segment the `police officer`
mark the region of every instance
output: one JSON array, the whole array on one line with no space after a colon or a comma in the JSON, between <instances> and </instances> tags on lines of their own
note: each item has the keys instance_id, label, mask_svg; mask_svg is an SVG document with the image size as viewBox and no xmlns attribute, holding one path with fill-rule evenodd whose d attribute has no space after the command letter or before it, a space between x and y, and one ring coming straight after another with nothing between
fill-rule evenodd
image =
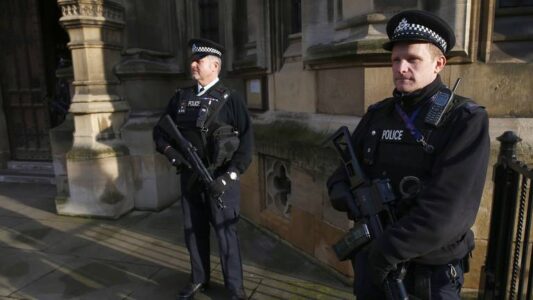
<instances>
[{"instance_id":1,"label":"police officer","mask_svg":"<svg viewBox=\"0 0 533 300\"><path fill-rule=\"evenodd\" d=\"M355 274L354 291L358 299L384 299L383 284L389 273L405 262L407 272L404 281L408 294L421 299L459 299L464 275L468 268L467 259L474 246L474 237L470 227L474 224L484 185L489 153L488 117L485 109L469 99L456 95L449 109L443 112L439 109L446 103L450 90L443 84L439 75L446 63L446 55L455 45L454 33L447 23L437 16L425 11L412 10L401 12L390 19L386 27L389 40L383 47L391 52L392 69L395 88L392 96L370 107L352 134L353 145L364 172L371 179L389 179L398 200L395 210L398 219L366 247L352 258ZM327 180L332 204L336 209L347 211L346 201L352 201L344 168L340 168Z\"/></svg>"},{"instance_id":2,"label":"police officer","mask_svg":"<svg viewBox=\"0 0 533 300\"><path fill-rule=\"evenodd\" d=\"M196 173L179 163L184 156L175 149L179 149L160 127L156 126L153 133L157 151L167 156L170 162L178 166L181 170L182 204L186 244L190 255L191 265L191 281L180 291L178 299L192 299L197 291L202 291L208 287L210 279L210 252L209 237L211 224L217 237L221 264L226 288L231 294L233 299L245 299L240 249L236 228L239 217L240 190L239 177L250 164L253 138L250 118L242 97L236 92L224 86L218 79L222 64L223 47L215 42L204 39L193 39L189 42L192 52L190 69L196 84L190 88L179 89L171 99L163 116L169 115L187 140L191 142L197 150L205 165L213 173L214 182L207 186ZM219 207L215 198L220 198L224 207Z\"/></svg>"}]
</instances>

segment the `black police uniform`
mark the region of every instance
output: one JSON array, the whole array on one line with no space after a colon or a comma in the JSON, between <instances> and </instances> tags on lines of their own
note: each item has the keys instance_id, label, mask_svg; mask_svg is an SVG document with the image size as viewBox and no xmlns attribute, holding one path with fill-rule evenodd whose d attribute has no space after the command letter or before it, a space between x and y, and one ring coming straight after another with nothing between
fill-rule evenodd
<instances>
[{"instance_id":1,"label":"black police uniform","mask_svg":"<svg viewBox=\"0 0 533 300\"><path fill-rule=\"evenodd\" d=\"M170 101L165 113L169 115L183 134L198 150L198 154L216 178L230 172L243 173L251 162L253 135L248 111L242 98L238 93L225 87L222 83L218 82L201 96L197 96L197 86L179 90ZM242 266L236 226L239 218L240 188L238 180L231 180L221 197L226 208L220 209L210 197L209 190L196 174L181 166L182 203L186 244L190 255L192 272L191 277L192 283L207 283L210 279L210 252L209 237L210 231L209 222L213 227L217 238L225 284L230 291L237 292L243 289ZM217 149L217 129L229 125L238 139L238 147L234 149ZM153 136L157 150L165 155L166 148L174 146L161 129L155 126ZM216 155L217 150L229 151L229 157L224 158ZM233 145L223 144L221 148L231 148ZM206 120L207 130L203 129ZM208 114L204 114L207 108Z\"/></svg>"},{"instance_id":2,"label":"black police uniform","mask_svg":"<svg viewBox=\"0 0 533 300\"><path fill-rule=\"evenodd\" d=\"M353 259L355 274L354 291L358 299L383 299L384 295L380 287L376 287L368 275L377 265L388 269L402 262L408 262L407 275L404 281L408 293L422 299L459 299L459 293L463 283L464 261L474 247L474 237L470 228L474 223L479 206L484 184L489 154L488 116L484 109L470 100L456 95L457 102L438 127L426 123L424 119L433 104L435 94L444 87L438 75L434 82L414 93L404 94L395 91L392 98L386 99L370 107L354 131L352 137L357 156L364 171L370 179L389 179L396 195L400 200L396 210L399 220L387 228L382 236L373 241L370 246L356 255ZM328 179L328 187L331 194L336 188L347 185L347 177L342 166ZM407 126L402 114L412 119L412 124L424 137L426 144L417 141ZM332 203L335 208L346 211L346 198L332 196ZM400 16L409 19L409 13Z\"/></svg>"}]
</instances>

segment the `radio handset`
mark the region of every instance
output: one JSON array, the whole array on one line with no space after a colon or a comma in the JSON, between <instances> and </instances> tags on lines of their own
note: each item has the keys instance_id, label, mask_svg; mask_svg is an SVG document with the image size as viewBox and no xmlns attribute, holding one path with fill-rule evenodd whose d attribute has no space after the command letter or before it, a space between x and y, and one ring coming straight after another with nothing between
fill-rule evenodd
<instances>
[{"instance_id":1,"label":"radio handset","mask_svg":"<svg viewBox=\"0 0 533 300\"><path fill-rule=\"evenodd\" d=\"M461 78L458 78L454 85L453 90L445 89L437 92L433 102L430 109L426 115L424 122L437 128L444 116L449 110L451 108L454 101L454 95Z\"/></svg>"}]
</instances>

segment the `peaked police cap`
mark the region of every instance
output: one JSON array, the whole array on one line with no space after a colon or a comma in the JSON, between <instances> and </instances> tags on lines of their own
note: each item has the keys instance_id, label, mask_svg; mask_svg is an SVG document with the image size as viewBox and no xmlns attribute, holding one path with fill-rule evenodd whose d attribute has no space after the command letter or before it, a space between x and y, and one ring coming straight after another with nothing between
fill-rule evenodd
<instances>
[{"instance_id":1,"label":"peaked police cap","mask_svg":"<svg viewBox=\"0 0 533 300\"><path fill-rule=\"evenodd\" d=\"M221 45L210 40L201 38L195 38L190 40L188 44L191 48L192 55L192 59L200 59L208 55L213 55L221 58L225 48Z\"/></svg>"},{"instance_id":2,"label":"peaked police cap","mask_svg":"<svg viewBox=\"0 0 533 300\"><path fill-rule=\"evenodd\" d=\"M407 42L411 41L416 42L429 42L436 46L445 54L451 50L455 44L455 36L453 30L443 19L436 15L426 11L418 10L407 10L394 15L387 23L386 31L390 41L384 44L383 47L386 50L391 51L395 42Z\"/></svg>"}]
</instances>

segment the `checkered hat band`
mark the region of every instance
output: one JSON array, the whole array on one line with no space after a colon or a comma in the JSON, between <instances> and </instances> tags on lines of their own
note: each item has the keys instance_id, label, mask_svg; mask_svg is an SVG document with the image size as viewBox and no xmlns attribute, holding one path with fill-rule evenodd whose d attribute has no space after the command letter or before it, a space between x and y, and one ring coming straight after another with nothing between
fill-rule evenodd
<instances>
[{"instance_id":1,"label":"checkered hat band","mask_svg":"<svg viewBox=\"0 0 533 300\"><path fill-rule=\"evenodd\" d=\"M222 55L221 51L211 47L199 46L201 47L194 47L192 48L192 52L193 54L198 53L210 53L215 54L219 56L223 56Z\"/></svg>"},{"instance_id":2,"label":"checkered hat band","mask_svg":"<svg viewBox=\"0 0 533 300\"><path fill-rule=\"evenodd\" d=\"M445 53L447 49L447 44L445 40L439 35L429 28L422 25L416 24L404 24L408 26L398 26L395 30L393 34L392 40L400 39L407 37L413 38L414 37L418 37L429 40L433 41L439 45Z\"/></svg>"}]
</instances>

